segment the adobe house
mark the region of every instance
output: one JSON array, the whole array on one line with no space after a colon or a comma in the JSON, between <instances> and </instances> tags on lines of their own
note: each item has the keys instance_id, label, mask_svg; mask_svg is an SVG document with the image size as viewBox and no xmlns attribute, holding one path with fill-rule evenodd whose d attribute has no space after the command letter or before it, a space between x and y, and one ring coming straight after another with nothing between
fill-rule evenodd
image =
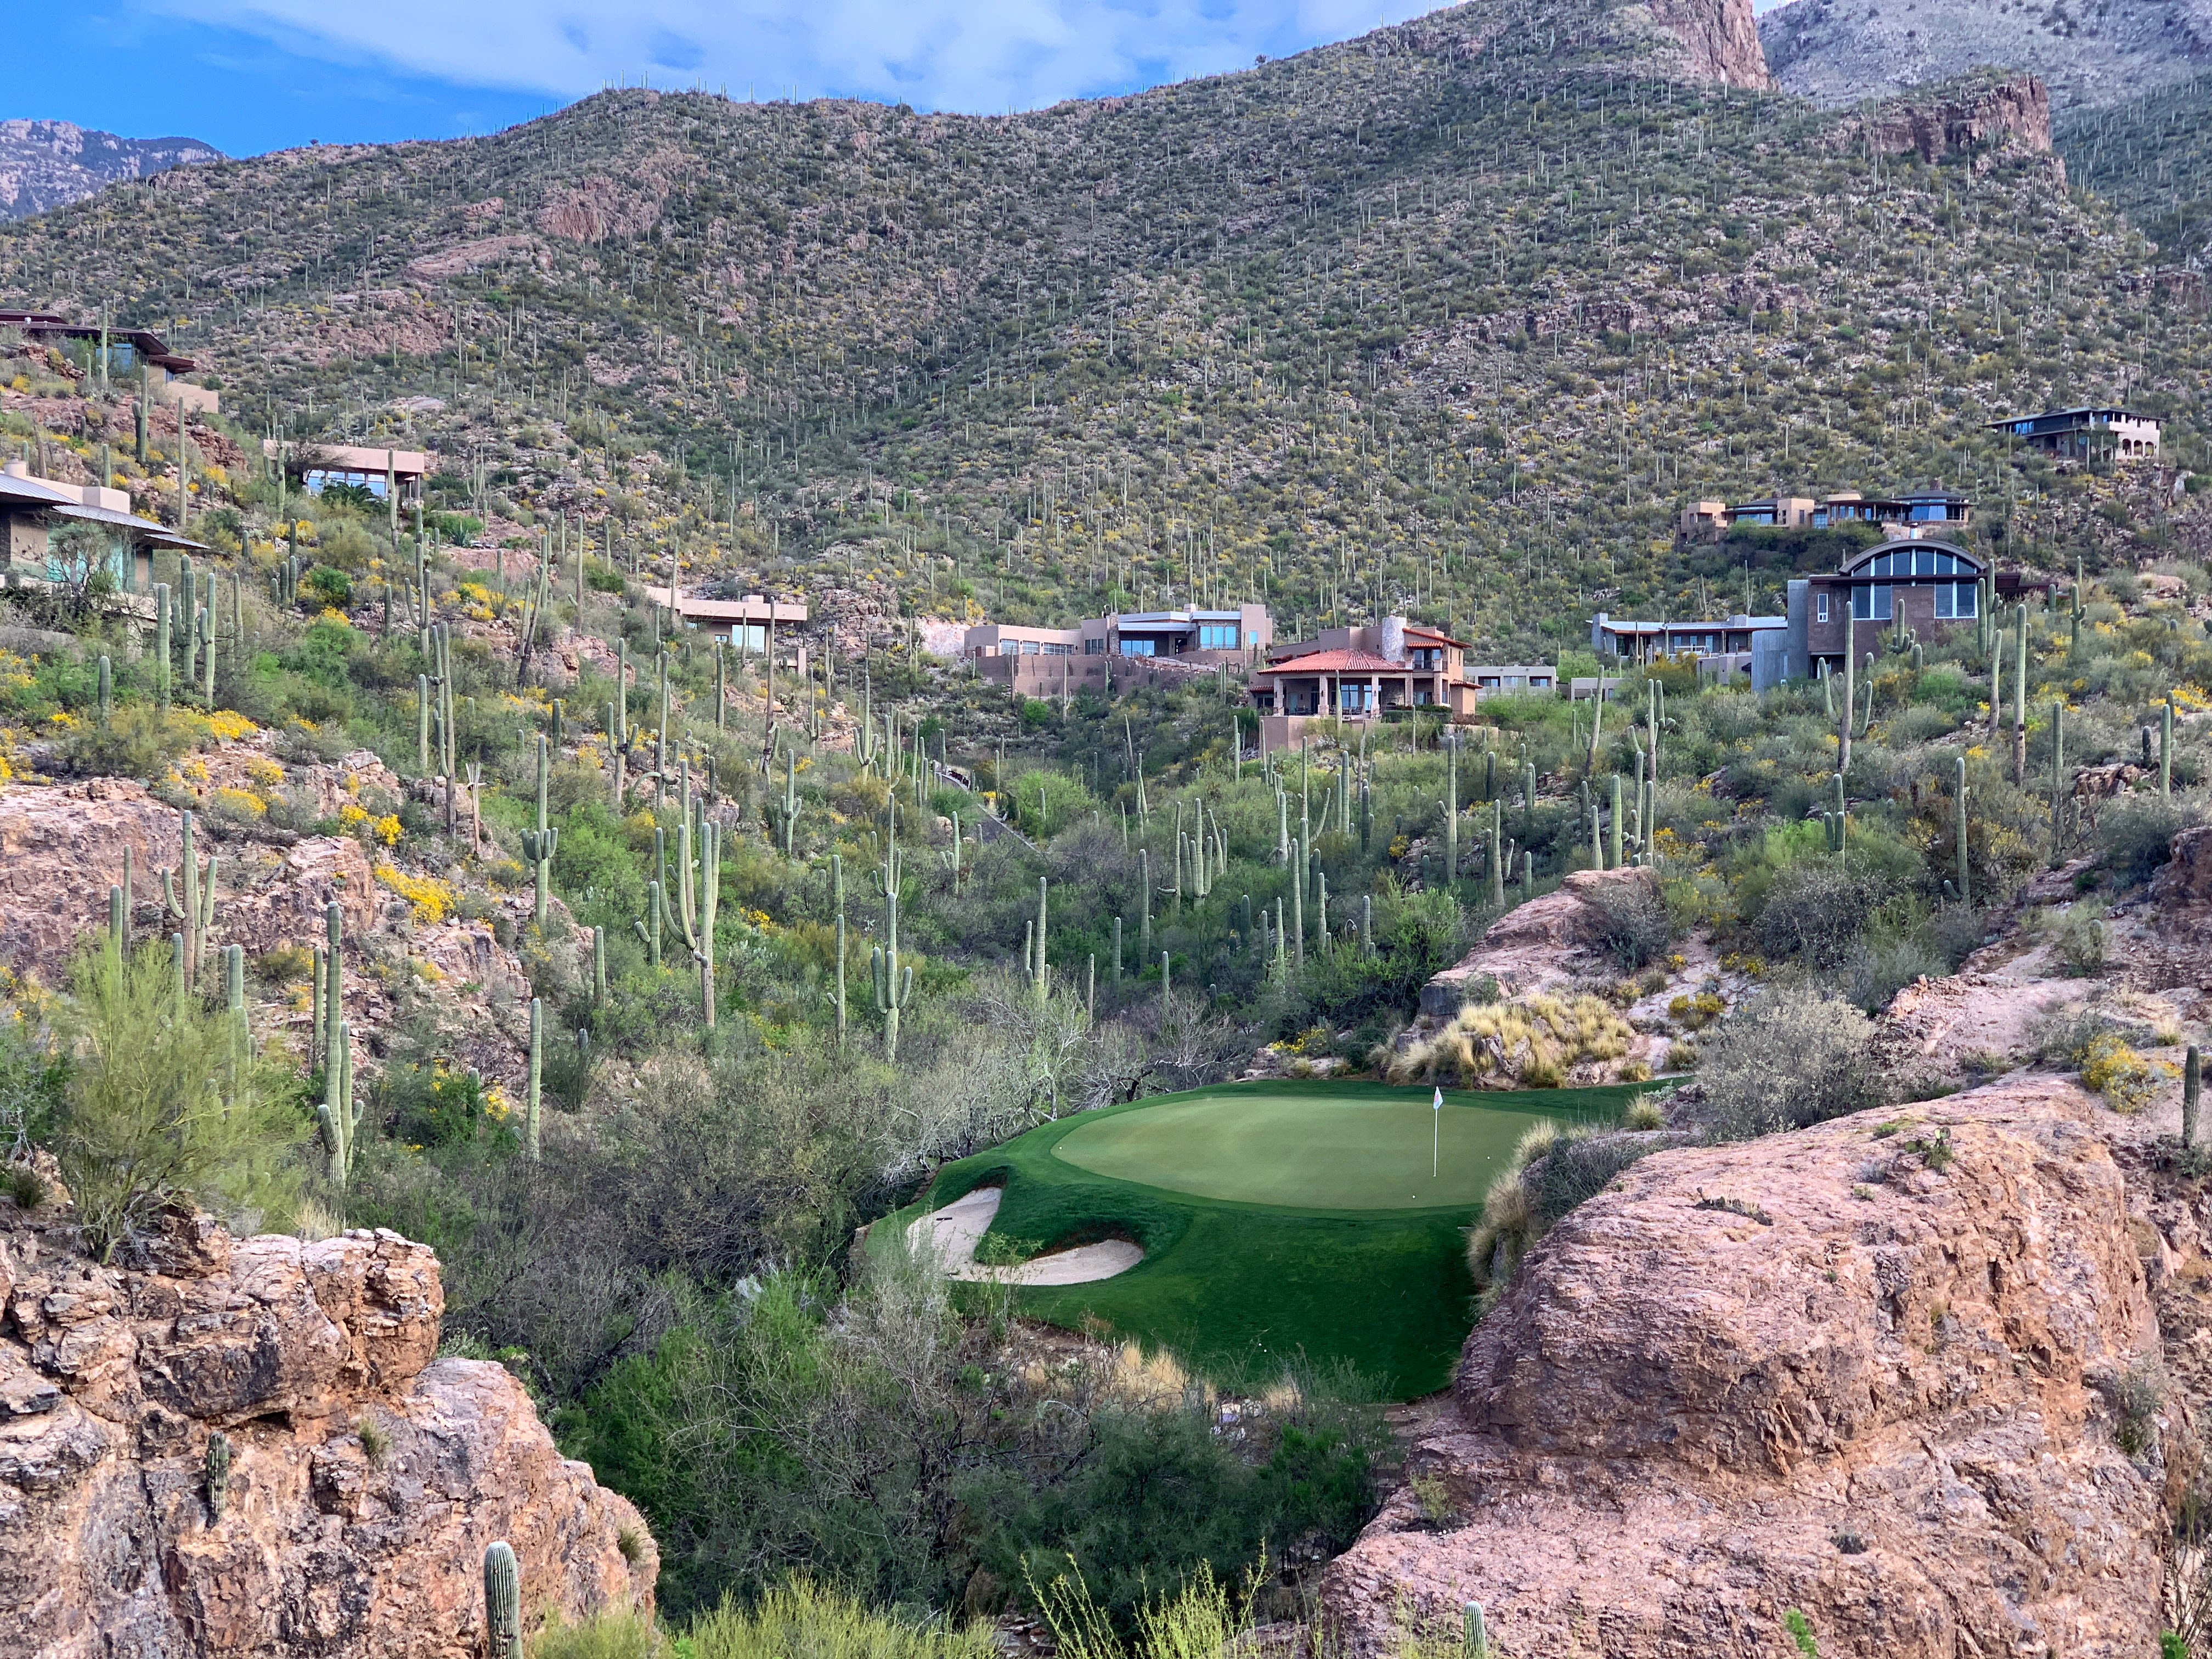
<instances>
[{"instance_id":1,"label":"adobe house","mask_svg":"<svg viewBox=\"0 0 2212 1659\"><path fill-rule=\"evenodd\" d=\"M672 609L686 629L702 630L744 655L764 655L774 647L777 628L804 625L809 619L809 609L805 600L752 594L735 599L710 599L678 593ZM646 586L644 592L648 603L665 607L670 601L666 586Z\"/></svg>"},{"instance_id":2,"label":"adobe house","mask_svg":"<svg viewBox=\"0 0 2212 1659\"><path fill-rule=\"evenodd\" d=\"M2159 420L2117 406L2090 406L2011 417L1987 423L1990 428L2055 457L2078 462L2156 460L2160 453L2161 428Z\"/></svg>"},{"instance_id":3,"label":"adobe house","mask_svg":"<svg viewBox=\"0 0 2212 1659\"><path fill-rule=\"evenodd\" d=\"M157 401L174 403L185 411L218 412L220 393L205 386L187 384L185 377L200 370L196 360L170 351L160 335L152 330L76 323L58 314L15 309L0 309L0 326L15 327L31 340L80 339L93 343L95 363L104 348L110 380L145 372L149 395Z\"/></svg>"}]
</instances>

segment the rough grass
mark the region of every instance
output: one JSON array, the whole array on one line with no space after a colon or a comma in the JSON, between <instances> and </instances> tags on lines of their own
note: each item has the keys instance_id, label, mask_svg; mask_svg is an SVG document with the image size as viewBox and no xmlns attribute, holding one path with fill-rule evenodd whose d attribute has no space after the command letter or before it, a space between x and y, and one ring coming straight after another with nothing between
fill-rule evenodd
<instances>
[{"instance_id":1,"label":"rough grass","mask_svg":"<svg viewBox=\"0 0 2212 1659\"><path fill-rule=\"evenodd\" d=\"M922 1203L878 1224L884 1235L994 1179L1005 1186L994 1230L1047 1241L1048 1248L1112 1236L1135 1238L1147 1259L1126 1274L1092 1285L1015 1289L1014 1305L1024 1316L1172 1350L1215 1378L1276 1379L1291 1361L1353 1366L1378 1394L1408 1399L1443 1388L1470 1325L1474 1285L1466 1267L1464 1230L1481 1208L1472 1202L1425 1211L1346 1212L1254 1205L1182 1194L1095 1175L1053 1155L1058 1140L1097 1113L1049 1123L1002 1146L944 1167ZM1638 1091L1619 1087L1522 1095L1485 1091L1454 1103L1570 1121L1612 1122ZM1296 1090L1351 1099L1404 1098L1408 1091L1375 1084L1268 1084L1268 1093ZM1235 1091L1237 1085L1155 1098L1108 1110L1136 1112L1169 1102Z\"/></svg>"}]
</instances>

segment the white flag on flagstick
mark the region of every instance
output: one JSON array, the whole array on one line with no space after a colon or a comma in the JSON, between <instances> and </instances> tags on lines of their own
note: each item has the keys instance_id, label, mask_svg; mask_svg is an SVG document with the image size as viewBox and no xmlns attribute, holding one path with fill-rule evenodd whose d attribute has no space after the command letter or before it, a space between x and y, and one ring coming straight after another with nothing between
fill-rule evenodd
<instances>
[{"instance_id":1,"label":"white flag on flagstick","mask_svg":"<svg viewBox=\"0 0 2212 1659\"><path fill-rule=\"evenodd\" d=\"M1440 1148L1440 1120L1441 1108L1443 1103L1441 1088L1439 1085L1435 1090L1432 1103L1432 1179L1437 1177L1438 1171Z\"/></svg>"},{"instance_id":2,"label":"white flag on flagstick","mask_svg":"<svg viewBox=\"0 0 2212 1659\"><path fill-rule=\"evenodd\" d=\"M1435 1090L1432 1103L1432 1110L1439 1112L1443 1103L1441 1087L1437 1086Z\"/></svg>"}]
</instances>

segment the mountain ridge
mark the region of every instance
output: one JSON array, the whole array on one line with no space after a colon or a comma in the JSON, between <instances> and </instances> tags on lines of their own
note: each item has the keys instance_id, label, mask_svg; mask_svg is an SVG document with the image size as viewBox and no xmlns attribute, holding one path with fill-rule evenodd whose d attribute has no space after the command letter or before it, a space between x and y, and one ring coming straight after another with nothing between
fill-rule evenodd
<instances>
[{"instance_id":1,"label":"mountain ridge","mask_svg":"<svg viewBox=\"0 0 2212 1659\"><path fill-rule=\"evenodd\" d=\"M136 140L61 120L0 119L0 222L26 216L83 199L117 180L147 177L178 167L226 160L222 152L199 141L178 136Z\"/></svg>"},{"instance_id":2,"label":"mountain ridge","mask_svg":"<svg viewBox=\"0 0 2212 1659\"><path fill-rule=\"evenodd\" d=\"M2108 0L2076 0L2074 11L2062 0L2039 9L2019 0L1790 0L1759 16L1758 29L1766 60L1780 88L1826 105L1845 104L1990 69L2034 75L2049 86L2054 107L2116 104L2212 67L2212 0L2160 0L2115 9Z\"/></svg>"}]
</instances>

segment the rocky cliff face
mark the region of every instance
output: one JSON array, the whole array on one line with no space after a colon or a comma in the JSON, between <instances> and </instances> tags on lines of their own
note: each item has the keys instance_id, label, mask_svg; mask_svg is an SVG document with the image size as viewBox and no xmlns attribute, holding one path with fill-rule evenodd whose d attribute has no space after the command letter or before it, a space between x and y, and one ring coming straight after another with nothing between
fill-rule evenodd
<instances>
[{"instance_id":1,"label":"rocky cliff face","mask_svg":"<svg viewBox=\"0 0 2212 1659\"><path fill-rule=\"evenodd\" d=\"M2157 5L2039 8L1995 0L1794 0L1765 13L1757 27L1779 88L1826 103L1840 104L1955 77L1984 67L2029 72L2051 84L2061 106L2115 102L2200 71L2212 62L2212 0L2166 0Z\"/></svg>"},{"instance_id":2,"label":"rocky cliff face","mask_svg":"<svg viewBox=\"0 0 2212 1659\"><path fill-rule=\"evenodd\" d=\"M513 1082L525 1074L530 983L514 946L531 903L527 893L509 895L505 915L493 920L422 913L378 881L368 849L355 836L293 833L208 814L209 804L276 790L252 770L271 764L264 736L198 757L197 789L196 857L216 860L216 903L209 947L241 945L252 963L283 947L310 951L326 939L325 906L336 901L343 914L345 1011L361 1059L380 1060L410 985L436 986L436 994L416 999L435 1023L441 1052L495 1081ZM160 872L179 863L181 817L176 808L128 779L97 779L71 785L12 785L0 790L0 967L57 987L80 939L106 927L109 888L123 883L126 852L131 861L133 939L165 938L179 925L164 908ZM378 813L397 805L404 785L365 750L336 763L291 767L283 786L308 812L327 820L364 801ZM306 998L264 998L258 984L248 994L257 1030L304 1042L312 1006ZM574 985L589 951L566 929L551 968ZM404 847L375 860L407 859Z\"/></svg>"},{"instance_id":3,"label":"rocky cliff face","mask_svg":"<svg viewBox=\"0 0 2212 1659\"><path fill-rule=\"evenodd\" d=\"M1913 151L1929 161L1989 143L2014 145L2036 152L2048 154L2052 148L2050 95L2044 82L2032 76L1978 77L1895 99L1863 115L1841 122L1830 136L1833 147L1850 149L1866 142L1880 155Z\"/></svg>"},{"instance_id":4,"label":"rocky cliff face","mask_svg":"<svg viewBox=\"0 0 2212 1659\"><path fill-rule=\"evenodd\" d=\"M435 1358L443 1292L432 1252L387 1231L308 1243L279 1236L234 1240L206 1218L178 1217L142 1263L100 1267L73 1250L52 1200L27 1218L0 1198L0 1625L8 1650L40 1659L278 1659L372 1654L393 1659L476 1659L484 1646L480 1559L493 1539L507 1538L520 1559L525 1611L575 1619L611 1606L651 1609L659 1558L635 1510L560 1455L517 1380L498 1364ZM220 1437L228 1449L227 1482L210 1481L210 1447Z\"/></svg>"},{"instance_id":5,"label":"rocky cliff face","mask_svg":"<svg viewBox=\"0 0 2212 1659\"><path fill-rule=\"evenodd\" d=\"M1684 46L1694 78L1720 81L1731 87L1765 90L1774 87L1750 0L1650 0L1651 22L1676 37Z\"/></svg>"},{"instance_id":6,"label":"rocky cliff face","mask_svg":"<svg viewBox=\"0 0 2212 1659\"><path fill-rule=\"evenodd\" d=\"M59 121L12 119L0 122L0 220L23 216L80 199L118 179L143 177L177 167L223 160L221 151L197 141L178 137L133 140Z\"/></svg>"},{"instance_id":7,"label":"rocky cliff face","mask_svg":"<svg viewBox=\"0 0 2212 1659\"><path fill-rule=\"evenodd\" d=\"M1398 1608L1455 1630L1463 1601L1484 1603L1499 1652L1712 1658L1790 1652L1785 1615L1800 1611L1826 1656L1901 1659L2024 1651L2119 1658L2157 1649L2164 1422L2120 1424L2099 1389L2158 1344L2120 1172L2090 1122L2098 1108L2068 1080L2024 1076L1983 1090L1753 1144L1662 1152L1637 1165L1550 1232L1466 1347L1452 1408L1416 1449L1408 1472L1439 1481L1451 1513L1440 1522L1402 1492L1328 1575L1328 1603L1361 1646L1384 1643Z\"/></svg>"}]
</instances>

